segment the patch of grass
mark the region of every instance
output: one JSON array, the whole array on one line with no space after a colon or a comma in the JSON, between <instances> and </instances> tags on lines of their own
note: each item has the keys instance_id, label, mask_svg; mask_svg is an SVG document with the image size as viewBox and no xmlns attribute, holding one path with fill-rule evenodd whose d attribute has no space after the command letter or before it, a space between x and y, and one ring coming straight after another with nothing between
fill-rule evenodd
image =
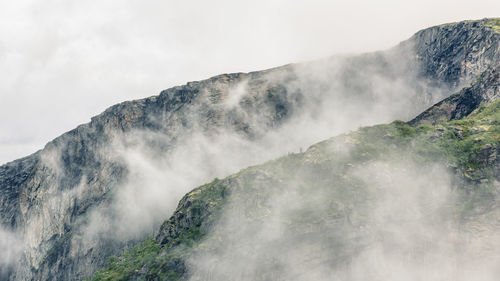
<instances>
[{"instance_id":1,"label":"patch of grass","mask_svg":"<svg viewBox=\"0 0 500 281\"><path fill-rule=\"evenodd\" d=\"M408 125L405 122L397 120L392 123L392 124L396 129L397 131L397 135L402 138L407 138L415 136L415 135L417 131L415 128Z\"/></svg>"},{"instance_id":2,"label":"patch of grass","mask_svg":"<svg viewBox=\"0 0 500 281\"><path fill-rule=\"evenodd\" d=\"M161 246L150 237L122 254L119 258L114 256L108 259L108 264L104 270L97 272L91 280L116 281L129 279L134 273L139 271L144 268L149 264L153 263L158 254Z\"/></svg>"},{"instance_id":3,"label":"patch of grass","mask_svg":"<svg viewBox=\"0 0 500 281\"><path fill-rule=\"evenodd\" d=\"M474 170L480 168L484 168L485 164L482 158L481 152L489 146L496 146L500 141L500 100L487 105L482 105L472 113L469 117L462 120L457 120L451 121L446 124L447 129L441 141L441 146L449 157L458 165L463 167L467 170ZM461 135L455 132L461 129Z\"/></svg>"},{"instance_id":4,"label":"patch of grass","mask_svg":"<svg viewBox=\"0 0 500 281\"><path fill-rule=\"evenodd\" d=\"M500 18L492 18L494 19L489 19L485 25L486 26L492 28L495 32L500 33Z\"/></svg>"}]
</instances>

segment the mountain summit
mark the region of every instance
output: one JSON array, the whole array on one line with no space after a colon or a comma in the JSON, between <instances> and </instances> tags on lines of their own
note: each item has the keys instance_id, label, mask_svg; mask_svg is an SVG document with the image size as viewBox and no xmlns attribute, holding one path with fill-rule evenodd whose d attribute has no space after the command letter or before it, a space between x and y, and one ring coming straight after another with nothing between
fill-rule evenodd
<instances>
[{"instance_id":1,"label":"mountain summit","mask_svg":"<svg viewBox=\"0 0 500 281\"><path fill-rule=\"evenodd\" d=\"M162 91L159 95L113 106L84 124L48 143L43 150L0 167L0 234L4 241L0 270L2 280L221 280L314 280L334 276L356 280L363 279L361 267L384 278L371 260L379 254L387 265L402 265L394 262L408 257L401 270L427 268L450 252L448 247L467 238L462 230L473 228L472 235L487 233L497 242L498 226L488 222L497 215L498 169L498 80L500 39L498 18L441 25L423 30L389 50L353 56L335 56L321 60L284 66L258 72L226 74ZM289 153L329 137L365 126L396 120L410 120L410 126L401 121L363 129L311 146L305 153ZM482 249L462 248L475 256L495 257L483 251L484 235L476 239ZM285 157L226 176L239 169L267 161L288 153ZM448 234L441 244L432 244L441 233ZM491 274L490 264L485 262L483 270ZM474 269L470 266L463 269L468 275ZM429 247L447 248L429 252ZM205 184L215 177L225 177ZM403 206L389 202L402 201ZM465 254L456 260L470 257Z\"/></svg>"}]
</instances>

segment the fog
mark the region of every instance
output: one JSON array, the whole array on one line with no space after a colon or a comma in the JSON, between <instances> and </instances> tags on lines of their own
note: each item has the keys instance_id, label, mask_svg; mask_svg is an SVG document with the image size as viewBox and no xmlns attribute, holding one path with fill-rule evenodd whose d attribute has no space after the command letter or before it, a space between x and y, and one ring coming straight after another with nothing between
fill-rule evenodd
<instances>
[{"instance_id":1,"label":"fog","mask_svg":"<svg viewBox=\"0 0 500 281\"><path fill-rule=\"evenodd\" d=\"M229 188L229 202L225 205L220 219L189 260L188 265L189 280L408 280L496 280L500 273L500 254L495 250L500 244L499 226L495 221L496 212L485 213L487 218L478 222L476 216L468 222L459 217L460 202L449 171L441 165L428 163L424 166L405 160L375 161L352 167L347 175L334 172L327 175L318 176L318 171L308 171L305 167L284 177L265 168L246 176L242 175ZM342 156L333 154L334 160L342 163ZM401 159L412 159L402 154Z\"/></svg>"},{"instance_id":2,"label":"fog","mask_svg":"<svg viewBox=\"0 0 500 281\"><path fill-rule=\"evenodd\" d=\"M292 152L297 152L329 137L365 126L401 119L407 120L454 91L454 87L418 76L418 66L411 63L414 55L411 43L387 52L361 56L338 56L272 70L260 74L250 75L229 86L225 83L213 85L223 98L212 100L211 88L200 88L201 95L188 105L184 105L173 113L168 112L168 121L162 122L160 116L147 116L165 127L158 130L139 128L124 132L109 127L109 142L88 149L96 154L97 160L104 164L102 171L90 165L91 170L84 173L77 184L71 185L74 175L68 173L62 158L66 147L74 144L62 141L49 145L41 154L41 171L48 176L42 184L48 186L46 190L35 191L37 203L30 207L26 226L16 234L25 241L22 258L33 264L40 264L54 237L64 236L66 225L73 221L71 254L79 259L103 258L100 252L116 244L115 254L120 254L117 250L154 233L165 219L169 217L184 194L216 177L223 178L245 167L262 163ZM216 113L238 119L249 128L249 135L231 124L216 120L209 121L207 107L213 108ZM90 199L92 204L83 215L76 217L69 215L76 206L89 204ZM125 168L125 174L110 174L113 165ZM280 112L287 112L283 119L276 119L276 106L283 107ZM272 89L272 100L268 100L268 90ZM457 87L470 82L462 80ZM41 183L35 182L33 188Z\"/></svg>"},{"instance_id":3,"label":"fog","mask_svg":"<svg viewBox=\"0 0 500 281\"><path fill-rule=\"evenodd\" d=\"M264 69L292 62L305 61L340 53L364 52L391 47L420 29L447 22L496 16L500 4L494 0L478 0L473 5L468 1L349 1L287 1L281 0L248 2L220 0L207 2L199 1L121 1L111 0L99 1L22 0L0 2L0 112L0 164L29 154L43 147L48 141L88 120L111 105L121 101L153 95L163 89L223 73Z\"/></svg>"},{"instance_id":4,"label":"fog","mask_svg":"<svg viewBox=\"0 0 500 281\"><path fill-rule=\"evenodd\" d=\"M8 121L0 123L0 162L9 161L42 147L45 142L119 101L151 95L164 88L226 72L249 71L297 61L309 61L270 71L254 79L250 75L223 93L227 98L209 105L223 113L241 117L252 131L248 136L224 123L206 127L201 105L185 106L173 117L188 120L191 127L182 127L182 120L172 120L173 127L159 130L136 129L125 132L105 132L112 135L110 142L96 148L99 161L123 166L127 172L115 185L107 186L87 181L87 175L81 176L80 183L70 186L51 185L66 176L57 147L43 150L40 166L49 174L49 188L36 195L39 205L29 210L26 226L15 233L0 231L1 249L0 264L8 264L20 257L38 266L56 238L64 235L66 224L72 223L71 257L91 260L103 245L124 245L153 234L175 209L180 198L188 191L217 177L223 178L243 168L305 149L318 141L368 125L409 119L470 81L461 81L457 88L421 78L411 61L414 54L411 47L356 59L348 55L329 56L336 53L354 53L390 47L422 28L443 22L484 17L498 5L492 1L474 4L458 1L401 3L393 1L375 4L343 2L254 1L250 4L236 4L232 1L217 1L213 3L113 1L85 2L49 1L43 4L25 1L15 5L3 2L0 13L0 32L0 75L5 79L0 84L0 119ZM272 212L257 229L248 229L254 224L240 225L241 211L231 207L206 241L231 233L229 240L235 248L223 249L215 255L202 253L188 262L194 279L235 280L258 279L262 256L277 261L270 265L280 267L274 280L324 280L336 275L339 280L367 279L369 274L377 279L418 280L420 273L429 272L431 280L448 279L458 266L464 273L460 278L476 273L476 268L492 273L495 255L477 258L480 267L462 262L483 252L467 246L450 262L444 258L456 250L455 241L477 241L480 248L484 240L475 240L458 231L455 238L446 236L454 231L453 218L431 217L454 200L448 177L441 167L417 167L412 163L375 163L362 170L353 171L351 175L381 194L371 201L370 214L364 213L357 218L369 229L360 231L361 251L347 253L354 258L340 268L325 265L320 261L331 258L323 237L316 241L306 239L295 247L296 237L288 237L283 222L295 211L308 210L327 196L319 191L303 197L300 182L289 182L291 190L285 194L272 194L266 201ZM268 119L275 111L263 102L250 109L244 106L247 101L257 100L275 85L283 86L285 94L275 93L287 101L287 117L282 120ZM357 233L352 224L357 219L354 215L349 226L343 217L327 239L339 239L335 247L359 246L345 233ZM89 207L82 216L70 222L68 214L76 204L84 202L97 190L107 196ZM14 249L8 245L14 236L25 242ZM415 253L415 262L403 262L408 253ZM91 171L90 176L107 176L105 171ZM265 247L278 240L282 241L274 247ZM409 219L409 224L393 223ZM492 231L494 245L499 241ZM206 93L198 99L210 99ZM400 267L401 272L386 269ZM414 248L423 247L423 254Z\"/></svg>"},{"instance_id":5,"label":"fog","mask_svg":"<svg viewBox=\"0 0 500 281\"><path fill-rule=\"evenodd\" d=\"M214 105L243 116L255 136L250 138L246 135L227 127L213 127L208 133L203 126L205 116L200 116L200 107L193 105L176 114L193 123L193 127L173 130L173 135L145 130L135 130L114 135L113 141L100 152L109 161L119 163L127 168L128 174L124 181L116 187L110 204L106 203L92 210L88 223L83 231L88 243L93 244L98 237L120 241L139 238L154 231L174 210L182 196L190 190L215 178L223 178L245 167L262 163L292 152L297 152L329 137L356 129L361 126L390 122L396 119L407 120L454 91L446 86L438 87L416 76L414 66L407 63L413 56L411 48L402 52L389 52L381 56L387 60L390 67L380 67L377 59L366 58L336 57L319 61L291 66L295 79L290 81L288 68L275 70L253 79L244 79L228 90L227 98ZM249 111L243 107L245 99L252 99L256 91L262 91L277 83L285 86L290 118L279 125L271 125L265 117L275 109L258 104L257 112ZM343 80L349 75L349 82ZM395 70L399 75L394 76Z\"/></svg>"},{"instance_id":6,"label":"fog","mask_svg":"<svg viewBox=\"0 0 500 281\"><path fill-rule=\"evenodd\" d=\"M22 250L22 240L14 233L10 231L0 228L0 277L4 275L3 269L10 265L17 260L17 258Z\"/></svg>"}]
</instances>

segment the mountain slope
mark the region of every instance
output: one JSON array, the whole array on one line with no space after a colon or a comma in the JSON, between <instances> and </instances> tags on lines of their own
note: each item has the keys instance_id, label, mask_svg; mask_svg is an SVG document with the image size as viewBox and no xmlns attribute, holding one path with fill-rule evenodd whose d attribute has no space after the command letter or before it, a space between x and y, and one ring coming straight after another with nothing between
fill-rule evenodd
<instances>
[{"instance_id":1,"label":"mountain slope","mask_svg":"<svg viewBox=\"0 0 500 281\"><path fill-rule=\"evenodd\" d=\"M385 125L368 127L315 144L303 153L294 153L258 166L248 168L221 180L217 179L192 191L184 196L173 216L164 222L157 236L146 240L117 258L112 258L106 268L96 274L92 280L329 280L334 276L347 280L371 279L378 280L399 280L404 277L417 281L423 273L427 280L496 280L500 272L498 266L500 255L496 250L500 244L500 157L500 100L479 108L462 120L447 122L434 126L411 127L400 121Z\"/></svg>"},{"instance_id":2,"label":"mountain slope","mask_svg":"<svg viewBox=\"0 0 500 281\"><path fill-rule=\"evenodd\" d=\"M263 161L332 135L365 125L397 119L409 119L439 100L461 90L463 86L485 76L499 64L499 35L491 26L490 19L444 25L423 30L390 50L356 56L339 56L313 62L285 66L260 72L227 74L165 90L157 96L115 105L85 124L57 138L36 154L0 166L0 235L22 237L5 245L7 251L18 253L0 264L1 279L18 280L79 280L90 277L95 270L101 267L109 256L118 254L153 231L160 222L173 211L175 202L193 185L202 183L214 174L227 175L230 171ZM150 197L132 196L140 193L154 195ZM151 181L151 170L159 180ZM9 244L21 244L12 249ZM307 130L304 134L292 133ZM186 170L198 171L189 174Z\"/></svg>"}]
</instances>

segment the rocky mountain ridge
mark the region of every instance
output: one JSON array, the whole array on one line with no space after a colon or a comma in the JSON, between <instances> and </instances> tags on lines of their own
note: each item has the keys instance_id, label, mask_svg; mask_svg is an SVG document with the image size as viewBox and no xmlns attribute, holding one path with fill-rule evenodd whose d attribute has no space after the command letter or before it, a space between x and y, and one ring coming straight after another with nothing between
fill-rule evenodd
<instances>
[{"instance_id":1,"label":"rocky mountain ridge","mask_svg":"<svg viewBox=\"0 0 500 281\"><path fill-rule=\"evenodd\" d=\"M118 104L92 119L90 123L82 125L50 142L42 151L0 167L0 219L3 231L14 233L22 238L23 249L17 261L1 266L2 278L8 280L80 280L90 277L94 271L103 266L109 256L118 254L146 234L122 238L112 237L102 230L90 242L86 237L92 216L98 210L112 218L116 215L107 209L120 189L135 172L130 165L123 161L124 155L115 149L116 143L127 148L146 147L145 154L154 159L159 155L168 155L195 134L207 135L209 139L227 130L244 140L257 141L297 121L323 110L325 103L332 110L346 110L346 119L358 119L359 123L410 118L440 99L460 90L463 86L476 80L483 83L473 84L470 91L493 100L498 94L498 80L499 34L489 25L492 20L480 20L433 27L419 32L410 39L387 51L349 57L335 57L314 62L285 66L260 72L227 74L169 89L154 97ZM391 110L382 118L377 107L380 103ZM311 121L321 119L325 115L312 116ZM402 88L389 89L385 85L398 86ZM468 108L463 115L473 111Z\"/></svg>"}]
</instances>

